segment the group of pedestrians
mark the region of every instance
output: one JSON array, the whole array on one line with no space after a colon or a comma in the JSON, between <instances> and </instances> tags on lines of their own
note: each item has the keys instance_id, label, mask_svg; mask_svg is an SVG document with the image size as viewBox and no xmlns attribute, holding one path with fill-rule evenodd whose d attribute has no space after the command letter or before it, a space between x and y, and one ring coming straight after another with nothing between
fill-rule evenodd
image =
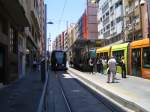
<instances>
[{"instance_id":1,"label":"group of pedestrians","mask_svg":"<svg viewBox=\"0 0 150 112\"><path fill-rule=\"evenodd\" d=\"M90 58L89 60L90 72L93 73L94 73L94 69L96 68L98 73L102 73L103 75L104 71L105 67L106 69L107 64L107 60L104 58L96 57L98 58Z\"/></svg>"},{"instance_id":2,"label":"group of pedestrians","mask_svg":"<svg viewBox=\"0 0 150 112\"><path fill-rule=\"evenodd\" d=\"M122 78L126 78L126 67L124 59L124 57L121 57L121 58L120 62L117 63L116 59L112 56L111 58L107 60L101 57L97 57L96 59L94 58L90 58L89 61L90 71L93 75L94 70L94 66L96 65L97 71L98 73L102 73L103 75L104 71L106 65L107 67L106 74L108 75L107 82L108 83L110 83L110 80L113 84L115 81L115 79L117 71L117 66L118 64L121 68L122 72Z\"/></svg>"}]
</instances>

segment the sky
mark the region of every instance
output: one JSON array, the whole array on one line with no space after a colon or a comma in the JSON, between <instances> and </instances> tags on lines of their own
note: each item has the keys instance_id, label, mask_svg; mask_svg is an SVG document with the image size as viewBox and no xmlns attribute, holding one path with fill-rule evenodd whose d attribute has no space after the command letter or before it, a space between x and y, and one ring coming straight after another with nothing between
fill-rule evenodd
<instances>
[{"instance_id":1,"label":"sky","mask_svg":"<svg viewBox=\"0 0 150 112\"><path fill-rule=\"evenodd\" d=\"M77 23L77 22L83 13L85 9L86 0L46 0L45 2L47 5L47 22L50 21L54 23L55 24L47 24L47 38L49 38L50 37L53 42L55 38L55 37L59 35L60 33L61 35L61 32L65 31L67 27L67 22L69 26L70 23Z\"/></svg>"}]
</instances>

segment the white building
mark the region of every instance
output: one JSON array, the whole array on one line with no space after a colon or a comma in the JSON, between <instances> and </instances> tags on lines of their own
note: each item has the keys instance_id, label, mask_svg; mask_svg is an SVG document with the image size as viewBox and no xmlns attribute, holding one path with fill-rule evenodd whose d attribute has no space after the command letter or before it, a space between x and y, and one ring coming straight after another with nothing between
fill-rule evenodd
<instances>
[{"instance_id":1,"label":"white building","mask_svg":"<svg viewBox=\"0 0 150 112\"><path fill-rule=\"evenodd\" d=\"M122 31L123 33L122 27L123 29L123 7L122 0L98 0L98 6L99 4L98 13L98 39L104 39L104 41L103 46L112 44L113 43L119 43L123 42Z\"/></svg>"}]
</instances>

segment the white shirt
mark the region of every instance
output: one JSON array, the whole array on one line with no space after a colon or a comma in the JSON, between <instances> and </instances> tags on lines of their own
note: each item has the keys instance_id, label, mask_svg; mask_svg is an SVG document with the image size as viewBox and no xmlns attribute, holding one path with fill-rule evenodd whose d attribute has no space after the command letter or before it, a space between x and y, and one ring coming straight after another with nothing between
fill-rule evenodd
<instances>
[{"instance_id":1,"label":"white shirt","mask_svg":"<svg viewBox=\"0 0 150 112\"><path fill-rule=\"evenodd\" d=\"M115 59L113 58L111 58L110 60L109 58L108 65L111 71L112 69L115 70L116 70L116 64L117 64Z\"/></svg>"}]
</instances>

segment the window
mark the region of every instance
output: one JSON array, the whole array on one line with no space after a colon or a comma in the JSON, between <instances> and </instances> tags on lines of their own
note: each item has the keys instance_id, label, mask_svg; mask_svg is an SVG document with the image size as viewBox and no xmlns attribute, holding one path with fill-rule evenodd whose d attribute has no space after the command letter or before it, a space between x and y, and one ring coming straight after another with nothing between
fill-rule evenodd
<instances>
[{"instance_id":1,"label":"window","mask_svg":"<svg viewBox=\"0 0 150 112\"><path fill-rule=\"evenodd\" d=\"M102 16L100 19L101 23L103 19L102 20Z\"/></svg>"},{"instance_id":2,"label":"window","mask_svg":"<svg viewBox=\"0 0 150 112\"><path fill-rule=\"evenodd\" d=\"M103 29L104 33L105 31L105 26Z\"/></svg>"},{"instance_id":3,"label":"window","mask_svg":"<svg viewBox=\"0 0 150 112\"><path fill-rule=\"evenodd\" d=\"M110 29L110 25L109 23L106 27L107 31L108 30Z\"/></svg>"},{"instance_id":4,"label":"window","mask_svg":"<svg viewBox=\"0 0 150 112\"><path fill-rule=\"evenodd\" d=\"M124 50L120 50L118 51L113 51L113 55L115 58L118 64L119 63L120 63L122 55L123 57L124 55Z\"/></svg>"},{"instance_id":5,"label":"window","mask_svg":"<svg viewBox=\"0 0 150 112\"><path fill-rule=\"evenodd\" d=\"M110 12L113 11L113 6L110 7Z\"/></svg>"},{"instance_id":6,"label":"window","mask_svg":"<svg viewBox=\"0 0 150 112\"><path fill-rule=\"evenodd\" d=\"M106 17L109 16L109 12L110 11L106 12Z\"/></svg>"},{"instance_id":7,"label":"window","mask_svg":"<svg viewBox=\"0 0 150 112\"><path fill-rule=\"evenodd\" d=\"M118 3L119 6L122 5L122 0L120 0Z\"/></svg>"},{"instance_id":8,"label":"window","mask_svg":"<svg viewBox=\"0 0 150 112\"><path fill-rule=\"evenodd\" d=\"M105 15L103 15L103 19L105 19Z\"/></svg>"},{"instance_id":9,"label":"window","mask_svg":"<svg viewBox=\"0 0 150 112\"><path fill-rule=\"evenodd\" d=\"M111 21L111 27L115 26L114 25L114 21Z\"/></svg>"},{"instance_id":10,"label":"window","mask_svg":"<svg viewBox=\"0 0 150 112\"><path fill-rule=\"evenodd\" d=\"M116 20L116 23L120 23L118 22L122 21L122 17L118 17Z\"/></svg>"},{"instance_id":11,"label":"window","mask_svg":"<svg viewBox=\"0 0 150 112\"><path fill-rule=\"evenodd\" d=\"M119 1L115 4L115 8L120 7L118 6L122 5L122 1L121 0Z\"/></svg>"},{"instance_id":12,"label":"window","mask_svg":"<svg viewBox=\"0 0 150 112\"><path fill-rule=\"evenodd\" d=\"M9 31L10 35L10 52L17 53L18 47L17 40L18 34L17 36L17 32L12 26Z\"/></svg>"},{"instance_id":13,"label":"window","mask_svg":"<svg viewBox=\"0 0 150 112\"><path fill-rule=\"evenodd\" d=\"M150 68L150 47L145 47L147 48L143 48L143 67L146 68Z\"/></svg>"}]
</instances>

